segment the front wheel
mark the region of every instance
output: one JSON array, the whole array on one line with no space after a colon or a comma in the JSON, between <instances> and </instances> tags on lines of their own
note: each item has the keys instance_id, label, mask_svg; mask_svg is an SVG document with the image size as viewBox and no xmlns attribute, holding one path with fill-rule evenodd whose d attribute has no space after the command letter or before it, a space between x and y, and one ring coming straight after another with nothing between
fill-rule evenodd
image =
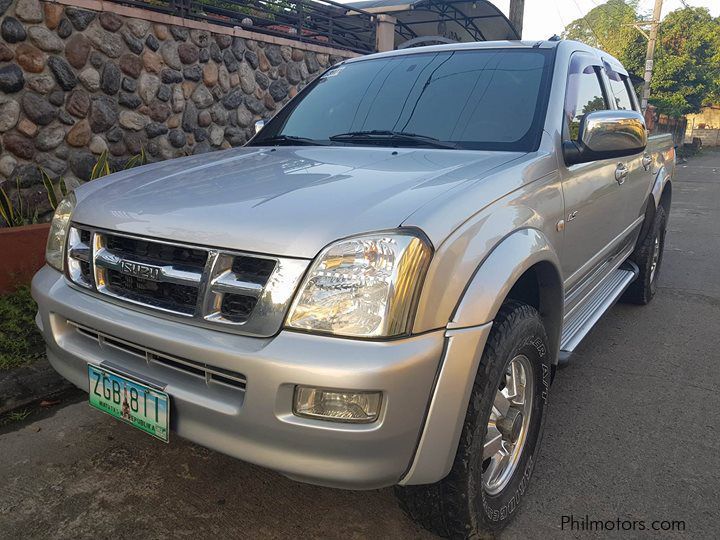
<instances>
[{"instance_id":1,"label":"front wheel","mask_svg":"<svg viewBox=\"0 0 720 540\"><path fill-rule=\"evenodd\" d=\"M495 320L478 369L453 467L446 478L432 485L397 487L396 493L404 510L421 525L439 535L454 538L475 538L492 535L504 527L515 514L529 483L543 431L548 392L551 379L551 362L547 336L538 311L527 305L512 300L503 306Z\"/></svg>"}]
</instances>

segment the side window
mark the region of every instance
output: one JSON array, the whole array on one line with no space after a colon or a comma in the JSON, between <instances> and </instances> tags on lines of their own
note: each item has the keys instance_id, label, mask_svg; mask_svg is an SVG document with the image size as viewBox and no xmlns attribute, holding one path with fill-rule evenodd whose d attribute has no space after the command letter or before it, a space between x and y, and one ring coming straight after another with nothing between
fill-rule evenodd
<instances>
[{"instance_id":1,"label":"side window","mask_svg":"<svg viewBox=\"0 0 720 540\"><path fill-rule=\"evenodd\" d=\"M630 97L633 104L633 109L637 112L642 112L640 107L638 98L633 85L631 81L628 77L623 77L626 89Z\"/></svg>"},{"instance_id":2,"label":"side window","mask_svg":"<svg viewBox=\"0 0 720 540\"><path fill-rule=\"evenodd\" d=\"M633 101L628 87L629 83L626 76L616 72L607 64L605 64L606 72L615 101L617 109L628 110L633 110L635 109Z\"/></svg>"},{"instance_id":3,"label":"side window","mask_svg":"<svg viewBox=\"0 0 720 540\"><path fill-rule=\"evenodd\" d=\"M577 140L581 121L584 115L594 111L609 109L599 74L599 66L592 65L588 56L581 54L575 54L571 58L565 97L563 136L563 140Z\"/></svg>"}]
</instances>

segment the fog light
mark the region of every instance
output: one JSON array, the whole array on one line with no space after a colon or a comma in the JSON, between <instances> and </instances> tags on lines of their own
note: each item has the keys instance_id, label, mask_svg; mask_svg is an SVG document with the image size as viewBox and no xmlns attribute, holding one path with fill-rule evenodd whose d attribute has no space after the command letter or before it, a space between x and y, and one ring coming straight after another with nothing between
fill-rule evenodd
<instances>
[{"instance_id":1,"label":"fog light","mask_svg":"<svg viewBox=\"0 0 720 540\"><path fill-rule=\"evenodd\" d=\"M382 397L382 392L366 392L335 390L329 390L300 386L295 386L293 413L298 416L339 422L356 423L369 423L374 421L378 418Z\"/></svg>"}]
</instances>

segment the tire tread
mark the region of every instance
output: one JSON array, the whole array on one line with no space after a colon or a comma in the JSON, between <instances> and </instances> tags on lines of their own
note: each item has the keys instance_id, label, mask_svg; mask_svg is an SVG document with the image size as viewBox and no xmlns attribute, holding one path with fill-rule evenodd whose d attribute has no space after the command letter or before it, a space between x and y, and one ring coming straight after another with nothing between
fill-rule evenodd
<instances>
[{"instance_id":1,"label":"tire tread","mask_svg":"<svg viewBox=\"0 0 720 540\"><path fill-rule=\"evenodd\" d=\"M450 473L442 480L434 484L402 487L396 485L395 492L401 507L413 520L428 530L440 536L448 538L491 538L494 531L481 523L471 510L466 489L468 476L469 458L467 453L483 407L483 396L487 397L489 381L495 380L492 371L504 368L495 359L499 358L510 333L525 321L532 320L537 321L544 334L544 330L539 313L532 307L519 301L509 300L501 308L496 316L481 359L473 385L457 452Z\"/></svg>"},{"instance_id":2,"label":"tire tread","mask_svg":"<svg viewBox=\"0 0 720 540\"><path fill-rule=\"evenodd\" d=\"M667 218L664 207L661 204L657 209L654 218L652 227L645 236L642 241L631 255L629 259L639 267L639 274L622 295L621 301L634 304L645 305L651 301L655 293L649 278L650 269L655 237L659 234L663 235L663 248L664 246L664 235Z\"/></svg>"}]
</instances>

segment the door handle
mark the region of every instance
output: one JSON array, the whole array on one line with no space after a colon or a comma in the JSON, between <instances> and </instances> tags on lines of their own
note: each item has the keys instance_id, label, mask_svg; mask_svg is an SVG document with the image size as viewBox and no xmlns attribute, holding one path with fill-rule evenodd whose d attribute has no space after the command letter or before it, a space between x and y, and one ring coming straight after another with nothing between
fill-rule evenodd
<instances>
[{"instance_id":1,"label":"door handle","mask_svg":"<svg viewBox=\"0 0 720 540\"><path fill-rule=\"evenodd\" d=\"M615 178L619 185L622 185L625 181L625 180L628 175L628 170L627 166L623 163L618 163L615 172Z\"/></svg>"},{"instance_id":2,"label":"door handle","mask_svg":"<svg viewBox=\"0 0 720 540\"><path fill-rule=\"evenodd\" d=\"M643 169L648 172L652 163L652 157L648 154L647 153L643 155L642 162Z\"/></svg>"}]
</instances>

